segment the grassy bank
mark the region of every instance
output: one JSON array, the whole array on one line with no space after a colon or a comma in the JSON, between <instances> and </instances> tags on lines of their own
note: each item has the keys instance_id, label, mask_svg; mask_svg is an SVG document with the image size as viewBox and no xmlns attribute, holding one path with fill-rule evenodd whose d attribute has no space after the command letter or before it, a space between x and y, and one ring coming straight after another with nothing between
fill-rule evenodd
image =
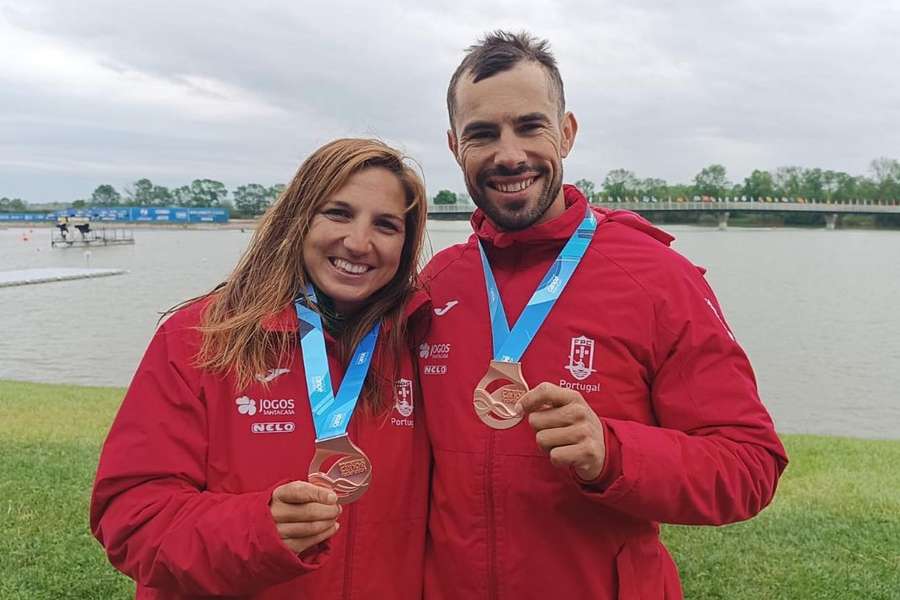
<instances>
[{"instance_id":1,"label":"grassy bank","mask_svg":"<svg viewBox=\"0 0 900 600\"><path fill-rule=\"evenodd\" d=\"M720 528L667 527L664 536L682 571L687 599L900 599L900 442L784 435L792 461L772 506L751 522ZM113 571L87 529L88 496L100 445L122 395L121 389L0 382L0 541L0 599L96 599L131 598L133 587L129 580Z\"/></svg>"}]
</instances>

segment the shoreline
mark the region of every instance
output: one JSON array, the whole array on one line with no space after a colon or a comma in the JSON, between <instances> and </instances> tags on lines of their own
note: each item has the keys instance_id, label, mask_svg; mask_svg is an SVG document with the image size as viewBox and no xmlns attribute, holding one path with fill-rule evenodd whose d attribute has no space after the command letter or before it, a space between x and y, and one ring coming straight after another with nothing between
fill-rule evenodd
<instances>
[{"instance_id":1,"label":"shoreline","mask_svg":"<svg viewBox=\"0 0 900 600\"><path fill-rule=\"evenodd\" d=\"M225 223L180 223L100 221L91 223L96 228L142 230L198 230L202 231L223 230L255 230L259 219L232 219ZM744 222L740 219L736 219L729 223L727 229L750 230L768 229L773 230L785 229L812 230L825 229L825 226L749 221ZM7 221L0 223L0 230L22 230L47 229L56 227L55 222L45 221L26 222L22 221L18 222ZM887 227L866 223L852 222L838 226L837 231L900 231L899 227ZM673 225L684 225L707 229L717 229L717 224L711 220L702 220L698 222L656 221L648 219L655 226L664 229ZM448 223L453 222L468 223L470 219L437 219L429 218L428 223Z\"/></svg>"},{"instance_id":2,"label":"shoreline","mask_svg":"<svg viewBox=\"0 0 900 600\"><path fill-rule=\"evenodd\" d=\"M233 219L225 223L206 223L202 222L192 223L131 222L119 221L99 221L91 222L92 229L113 229L170 230L236 230L255 229L258 221L254 219ZM15 222L0 223L0 229L41 229L56 228L56 223L51 221Z\"/></svg>"}]
</instances>

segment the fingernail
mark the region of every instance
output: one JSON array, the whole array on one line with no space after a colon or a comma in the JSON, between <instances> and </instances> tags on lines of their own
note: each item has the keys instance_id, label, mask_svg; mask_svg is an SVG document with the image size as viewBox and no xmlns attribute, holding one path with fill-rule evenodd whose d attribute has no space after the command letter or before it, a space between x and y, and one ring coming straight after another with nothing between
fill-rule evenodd
<instances>
[{"instance_id":1,"label":"fingernail","mask_svg":"<svg viewBox=\"0 0 900 600\"><path fill-rule=\"evenodd\" d=\"M337 501L337 497L335 493L331 492L332 493L329 493L327 498L328 498L329 503L336 503Z\"/></svg>"},{"instance_id":2,"label":"fingernail","mask_svg":"<svg viewBox=\"0 0 900 600\"><path fill-rule=\"evenodd\" d=\"M335 522L334 528L335 526L335 532L340 529L340 524L339 522Z\"/></svg>"}]
</instances>

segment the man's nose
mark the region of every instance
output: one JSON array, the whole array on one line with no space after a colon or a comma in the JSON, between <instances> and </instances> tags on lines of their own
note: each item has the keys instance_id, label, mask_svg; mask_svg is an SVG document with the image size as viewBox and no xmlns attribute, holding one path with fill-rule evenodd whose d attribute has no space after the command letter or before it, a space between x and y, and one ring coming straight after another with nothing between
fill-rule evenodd
<instances>
[{"instance_id":1,"label":"man's nose","mask_svg":"<svg viewBox=\"0 0 900 600\"><path fill-rule=\"evenodd\" d=\"M527 156L519 138L513 132L503 132L498 140L494 160L495 165L504 167L510 170L514 170L527 161Z\"/></svg>"}]
</instances>

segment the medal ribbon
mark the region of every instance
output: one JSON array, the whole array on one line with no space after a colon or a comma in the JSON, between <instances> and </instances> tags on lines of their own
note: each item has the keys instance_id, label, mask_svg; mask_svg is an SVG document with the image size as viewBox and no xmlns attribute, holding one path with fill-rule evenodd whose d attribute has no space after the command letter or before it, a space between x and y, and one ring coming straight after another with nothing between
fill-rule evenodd
<instances>
[{"instance_id":1,"label":"medal ribbon","mask_svg":"<svg viewBox=\"0 0 900 600\"><path fill-rule=\"evenodd\" d=\"M487 291L489 311L491 320L494 360L506 362L518 362L565 288L578 265L583 257L596 229L597 221L593 211L588 207L584 218L567 242L543 278L511 330L502 304L501 297L486 254L479 240L479 247Z\"/></svg>"},{"instance_id":2,"label":"medal ribbon","mask_svg":"<svg viewBox=\"0 0 900 600\"><path fill-rule=\"evenodd\" d=\"M380 330L380 322L375 324L358 345L347 368L336 396L333 391L329 369L321 316L306 305L303 298L297 298L294 303L298 319L312 328L304 334L300 330L302 355L306 378L308 397L315 428L317 441L344 435L357 403L362 387L370 366L374 349ZM307 286L306 296L310 301L315 302L315 295L312 286Z\"/></svg>"}]
</instances>

